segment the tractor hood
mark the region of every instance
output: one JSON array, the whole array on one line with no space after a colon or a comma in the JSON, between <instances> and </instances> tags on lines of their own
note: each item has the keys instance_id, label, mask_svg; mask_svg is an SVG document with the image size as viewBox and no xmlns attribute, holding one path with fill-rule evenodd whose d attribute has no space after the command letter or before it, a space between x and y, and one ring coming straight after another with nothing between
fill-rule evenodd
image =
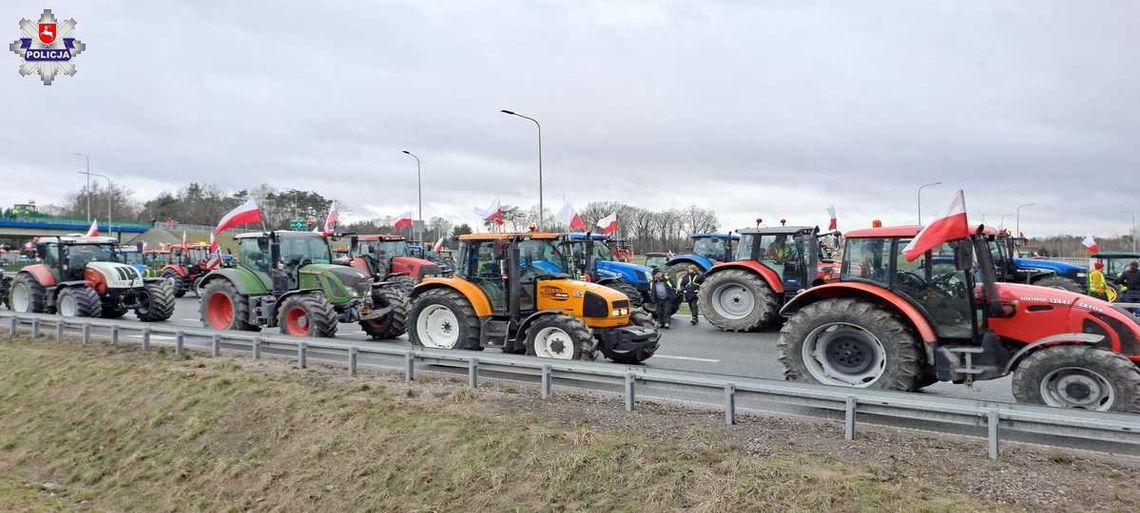
<instances>
[{"instance_id":1,"label":"tractor hood","mask_svg":"<svg viewBox=\"0 0 1140 513\"><path fill-rule=\"evenodd\" d=\"M135 267L131 265L112 262L89 262L85 267L85 278L89 277L89 273L97 273L110 289L122 289L143 287L143 276ZM88 281L96 281L89 278Z\"/></svg>"},{"instance_id":2,"label":"tractor hood","mask_svg":"<svg viewBox=\"0 0 1140 513\"><path fill-rule=\"evenodd\" d=\"M620 278L629 283L634 284L646 284L651 281L652 271L650 267L624 262L602 260L596 262L597 273L599 278Z\"/></svg>"},{"instance_id":3,"label":"tractor hood","mask_svg":"<svg viewBox=\"0 0 1140 513\"><path fill-rule=\"evenodd\" d=\"M1055 288L1013 283L998 283L996 287L1002 303L1013 306L1015 314L1011 317L989 319L990 326L1001 336L1026 343L1061 334L1084 333L1104 335L1106 339L1101 344L1109 348L1119 347L1122 353L1140 360L1140 322L1125 310L1105 301L1085 295Z\"/></svg>"},{"instance_id":4,"label":"tractor hood","mask_svg":"<svg viewBox=\"0 0 1140 513\"><path fill-rule=\"evenodd\" d=\"M355 292L355 294L362 297L366 297L370 296L372 279L366 274L352 267L334 264L312 264L304 268L303 272L307 273L322 274L328 275L332 281L336 281L347 290Z\"/></svg>"},{"instance_id":5,"label":"tractor hood","mask_svg":"<svg viewBox=\"0 0 1140 513\"><path fill-rule=\"evenodd\" d=\"M1060 276L1072 277L1076 276L1083 278L1083 274L1078 276L1078 273L1084 273L1088 270L1084 267L1059 261L1027 258L1015 258L1013 261L1016 268L1023 270L1029 269L1053 272Z\"/></svg>"}]
</instances>

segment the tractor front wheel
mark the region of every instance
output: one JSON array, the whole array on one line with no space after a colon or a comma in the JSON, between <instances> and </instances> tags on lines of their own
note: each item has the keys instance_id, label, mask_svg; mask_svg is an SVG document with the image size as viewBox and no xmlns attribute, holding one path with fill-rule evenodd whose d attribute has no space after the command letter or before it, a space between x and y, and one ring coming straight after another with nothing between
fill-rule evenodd
<instances>
[{"instance_id":1,"label":"tractor front wheel","mask_svg":"<svg viewBox=\"0 0 1140 513\"><path fill-rule=\"evenodd\" d=\"M142 322L158 322L167 320L173 315L175 307L175 292L172 284L164 280L159 281L153 281L145 283L143 297L140 298L140 305L135 310L136 317Z\"/></svg>"},{"instance_id":2,"label":"tractor front wheel","mask_svg":"<svg viewBox=\"0 0 1140 513\"><path fill-rule=\"evenodd\" d=\"M222 330L233 330L258 331L260 328L250 322L248 297L239 293L232 283L225 279L215 279L207 284L200 302L200 319L205 327Z\"/></svg>"},{"instance_id":3,"label":"tractor front wheel","mask_svg":"<svg viewBox=\"0 0 1140 513\"><path fill-rule=\"evenodd\" d=\"M182 277L173 269L168 268L161 273L160 277L171 282L173 289L174 298L180 298L184 297L187 291Z\"/></svg>"},{"instance_id":4,"label":"tractor front wheel","mask_svg":"<svg viewBox=\"0 0 1140 513\"><path fill-rule=\"evenodd\" d=\"M413 345L436 349L480 349L480 322L470 302L456 290L445 288L436 288L424 292L414 299L410 315L413 321L409 327L409 339Z\"/></svg>"},{"instance_id":5,"label":"tractor front wheel","mask_svg":"<svg viewBox=\"0 0 1140 513\"><path fill-rule=\"evenodd\" d=\"M777 319L777 306L774 292L760 276L743 270L735 269L728 269L712 273L707 276L698 293L699 309L709 322L720 329L728 331L752 331Z\"/></svg>"},{"instance_id":6,"label":"tractor front wheel","mask_svg":"<svg viewBox=\"0 0 1140 513\"><path fill-rule=\"evenodd\" d=\"M39 284L31 274L25 273L19 273L13 281L9 292L8 307L17 313L45 313L47 309L46 291L44 287Z\"/></svg>"},{"instance_id":7,"label":"tractor front wheel","mask_svg":"<svg viewBox=\"0 0 1140 513\"><path fill-rule=\"evenodd\" d=\"M1052 276L1035 281L1033 285L1059 289L1078 293L1082 293L1083 289L1078 282L1068 278L1056 276Z\"/></svg>"},{"instance_id":8,"label":"tractor front wheel","mask_svg":"<svg viewBox=\"0 0 1140 513\"><path fill-rule=\"evenodd\" d=\"M1084 345L1065 345L1046 348L1033 353L1018 365L1013 374L1012 391L1017 402L1050 406L1105 411L1140 412L1140 368L1122 355L1100 348Z\"/></svg>"},{"instance_id":9,"label":"tractor front wheel","mask_svg":"<svg viewBox=\"0 0 1140 513\"><path fill-rule=\"evenodd\" d=\"M373 291L372 296L374 309L391 308L387 315L380 318L361 321L361 328L374 340L388 340L396 338L407 332L407 306L405 296L393 289L380 288Z\"/></svg>"},{"instance_id":10,"label":"tractor front wheel","mask_svg":"<svg viewBox=\"0 0 1140 513\"><path fill-rule=\"evenodd\" d=\"M527 329L526 346L526 354L545 358L593 361L596 357L596 342L588 327L579 319L567 315L556 314L544 316L533 322Z\"/></svg>"},{"instance_id":11,"label":"tractor front wheel","mask_svg":"<svg viewBox=\"0 0 1140 513\"><path fill-rule=\"evenodd\" d=\"M303 293L291 296L283 301L278 310L278 325L281 333L296 336L325 337L329 338L334 337L337 329L337 315L335 310L322 293Z\"/></svg>"},{"instance_id":12,"label":"tractor front wheel","mask_svg":"<svg viewBox=\"0 0 1140 513\"><path fill-rule=\"evenodd\" d=\"M57 299L57 312L63 317L102 317L102 304L98 293L92 288L85 286L67 287L59 292Z\"/></svg>"}]
</instances>

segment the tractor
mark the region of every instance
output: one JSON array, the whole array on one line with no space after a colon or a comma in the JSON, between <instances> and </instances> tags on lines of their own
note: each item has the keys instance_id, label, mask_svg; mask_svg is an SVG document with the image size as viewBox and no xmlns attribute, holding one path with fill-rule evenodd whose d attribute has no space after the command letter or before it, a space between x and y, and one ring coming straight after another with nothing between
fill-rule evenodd
<instances>
[{"instance_id":1,"label":"tractor","mask_svg":"<svg viewBox=\"0 0 1140 513\"><path fill-rule=\"evenodd\" d=\"M369 235L343 234L349 238L350 265L379 281L388 282L405 294L409 294L414 284L427 277L441 275L439 266L428 260L411 256L408 242L404 236L376 234Z\"/></svg>"},{"instance_id":2,"label":"tractor","mask_svg":"<svg viewBox=\"0 0 1140 513\"><path fill-rule=\"evenodd\" d=\"M198 281L209 272L220 267L220 259L211 257L209 245L204 243L193 243L185 246L177 245L169 247L169 262L163 266L159 272L160 277L169 280L173 283L176 297L181 298L189 291L193 291L198 294Z\"/></svg>"},{"instance_id":3,"label":"tractor","mask_svg":"<svg viewBox=\"0 0 1140 513\"><path fill-rule=\"evenodd\" d=\"M723 330L732 331L750 331L779 320L777 312L786 299L809 287L831 280L834 265L824 259L820 249L819 239L832 233L820 234L818 227L796 226L780 226L738 230L736 260L717 263L706 274L698 296L699 310L711 324Z\"/></svg>"},{"instance_id":4,"label":"tractor","mask_svg":"<svg viewBox=\"0 0 1140 513\"><path fill-rule=\"evenodd\" d=\"M1015 238L1007 230L991 230L985 228L992 260L997 270L998 281L1027 283L1042 286L1057 288L1074 292L1087 292L1087 268L1065 262L1033 258L1023 258L1019 256Z\"/></svg>"},{"instance_id":5,"label":"tractor","mask_svg":"<svg viewBox=\"0 0 1140 513\"><path fill-rule=\"evenodd\" d=\"M566 255L573 265L569 268L563 268L559 271L571 273L573 277L607 286L626 294L634 308L639 308L648 299L649 285L652 280L652 269L648 267L612 259L612 251L608 243L608 236L600 234L573 232L560 234L559 239Z\"/></svg>"},{"instance_id":6,"label":"tractor","mask_svg":"<svg viewBox=\"0 0 1140 513\"><path fill-rule=\"evenodd\" d=\"M144 278L134 266L122 263L116 239L109 237L42 237L36 248L43 262L23 267L2 289L7 289L7 297L1 299L14 311L26 313L54 313L67 317L85 317L120 318L129 310L134 310L136 317L143 322L166 321L173 314L175 303L172 286L164 279Z\"/></svg>"},{"instance_id":7,"label":"tractor","mask_svg":"<svg viewBox=\"0 0 1140 513\"><path fill-rule=\"evenodd\" d=\"M147 278L147 267L144 261L144 254L142 251L142 243L130 245L119 245L117 249L121 262L133 266L142 275Z\"/></svg>"},{"instance_id":8,"label":"tractor","mask_svg":"<svg viewBox=\"0 0 1140 513\"><path fill-rule=\"evenodd\" d=\"M738 235L729 233L730 234L696 234L691 237L694 243L692 253L676 255L665 263L665 274L673 284L679 283L679 278L686 272L689 265L696 265L700 273L706 272L719 262L725 262L733 260L733 244L740 239Z\"/></svg>"},{"instance_id":9,"label":"tractor","mask_svg":"<svg viewBox=\"0 0 1140 513\"><path fill-rule=\"evenodd\" d=\"M155 250L147 250L143 252L142 261L146 265L145 275L149 277L158 276L159 272L170 262L170 251L167 249L159 249Z\"/></svg>"},{"instance_id":10,"label":"tractor","mask_svg":"<svg viewBox=\"0 0 1140 513\"><path fill-rule=\"evenodd\" d=\"M201 278L200 316L204 326L212 328L258 331L263 327L277 327L284 334L300 336L334 337L339 323L359 323L364 331L374 339L392 339L406 332L404 296L387 282L376 282L368 275L348 266L333 264L328 241L319 232L271 231L236 235L239 251L234 265L213 270Z\"/></svg>"},{"instance_id":11,"label":"tractor","mask_svg":"<svg viewBox=\"0 0 1140 513\"><path fill-rule=\"evenodd\" d=\"M1122 299L1128 289L1121 284L1117 283L1121 275L1130 263L1140 261L1140 253L1130 252L1101 252L1091 255L1091 258L1104 264L1103 272L1108 283L1107 292L1107 299L1111 302L1115 302Z\"/></svg>"},{"instance_id":12,"label":"tractor","mask_svg":"<svg viewBox=\"0 0 1140 513\"><path fill-rule=\"evenodd\" d=\"M645 266L651 268L651 270L659 270L663 271L666 269L670 254L661 252L649 252L645 254Z\"/></svg>"},{"instance_id":13,"label":"tractor","mask_svg":"<svg viewBox=\"0 0 1140 513\"><path fill-rule=\"evenodd\" d=\"M813 287L791 299L780 311L787 319L777 342L787 379L850 387L912 391L942 381L965 384L1012 375L1012 393L1018 402L1097 410L1140 412L1140 326L1136 319L1107 302L1065 290L1019 283L999 283L983 227L967 237L943 243L911 262L904 257L904 248L920 229L914 225L857 230L847 233L839 281Z\"/></svg>"},{"instance_id":14,"label":"tractor","mask_svg":"<svg viewBox=\"0 0 1140 513\"><path fill-rule=\"evenodd\" d=\"M506 352L558 359L594 360L599 351L611 361L628 364L639 363L651 357L657 349L659 337L652 320L646 313L632 309L626 295L601 285L572 279L561 271L573 265L562 251L558 234L537 232L518 233L469 234L460 236L458 267L452 278L429 277L413 289L409 333L411 344L428 348L481 350L490 347Z\"/></svg>"}]
</instances>

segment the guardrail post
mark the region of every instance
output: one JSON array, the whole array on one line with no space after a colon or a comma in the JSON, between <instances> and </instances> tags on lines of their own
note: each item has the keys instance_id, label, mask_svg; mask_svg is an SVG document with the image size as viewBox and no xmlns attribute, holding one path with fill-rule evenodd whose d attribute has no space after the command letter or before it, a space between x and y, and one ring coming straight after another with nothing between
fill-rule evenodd
<instances>
[{"instance_id":1,"label":"guardrail post","mask_svg":"<svg viewBox=\"0 0 1140 513\"><path fill-rule=\"evenodd\" d=\"M736 410L735 406L736 402L735 385L732 383L727 383L724 388L725 398L725 421L726 425L732 425L736 424Z\"/></svg>"},{"instance_id":2,"label":"guardrail post","mask_svg":"<svg viewBox=\"0 0 1140 513\"><path fill-rule=\"evenodd\" d=\"M150 337L151 335L149 326L142 329L142 349L145 351L150 349Z\"/></svg>"},{"instance_id":3,"label":"guardrail post","mask_svg":"<svg viewBox=\"0 0 1140 513\"><path fill-rule=\"evenodd\" d=\"M39 338L41 334L41 321L38 317L32 320L32 338L35 339Z\"/></svg>"},{"instance_id":4,"label":"guardrail post","mask_svg":"<svg viewBox=\"0 0 1140 513\"><path fill-rule=\"evenodd\" d=\"M56 342L62 342L64 329L64 319L60 318L56 320L55 327L55 338Z\"/></svg>"},{"instance_id":5,"label":"guardrail post","mask_svg":"<svg viewBox=\"0 0 1140 513\"><path fill-rule=\"evenodd\" d=\"M633 374L627 373L624 380L625 390L625 408L628 413L634 411L636 405L635 394L635 383Z\"/></svg>"},{"instance_id":6,"label":"guardrail post","mask_svg":"<svg viewBox=\"0 0 1140 513\"><path fill-rule=\"evenodd\" d=\"M849 396L846 398L845 411L844 434L845 440L850 441L854 440L855 434L856 410L857 400L855 396Z\"/></svg>"},{"instance_id":7,"label":"guardrail post","mask_svg":"<svg viewBox=\"0 0 1140 513\"><path fill-rule=\"evenodd\" d=\"M119 328L116 324L116 326L112 326L111 331L111 341L112 345L117 345L119 342Z\"/></svg>"},{"instance_id":8,"label":"guardrail post","mask_svg":"<svg viewBox=\"0 0 1140 513\"><path fill-rule=\"evenodd\" d=\"M181 356L183 351L184 341L185 336L183 331L180 330L176 332L175 345L175 356Z\"/></svg>"},{"instance_id":9,"label":"guardrail post","mask_svg":"<svg viewBox=\"0 0 1140 513\"><path fill-rule=\"evenodd\" d=\"M252 356L255 361L261 358L261 349L262 341L261 337L255 337L253 341L252 348Z\"/></svg>"},{"instance_id":10,"label":"guardrail post","mask_svg":"<svg viewBox=\"0 0 1140 513\"><path fill-rule=\"evenodd\" d=\"M305 369L307 365L307 343L304 341L299 341L297 344L297 364L300 369Z\"/></svg>"},{"instance_id":11,"label":"guardrail post","mask_svg":"<svg viewBox=\"0 0 1140 513\"><path fill-rule=\"evenodd\" d=\"M86 345L90 343L92 325L88 322L84 322L82 326L82 344Z\"/></svg>"},{"instance_id":12,"label":"guardrail post","mask_svg":"<svg viewBox=\"0 0 1140 513\"><path fill-rule=\"evenodd\" d=\"M414 354L410 351L405 354L405 382L409 382L414 380Z\"/></svg>"},{"instance_id":13,"label":"guardrail post","mask_svg":"<svg viewBox=\"0 0 1140 513\"><path fill-rule=\"evenodd\" d=\"M358 355L358 348L354 347L350 347L348 357L348 364L350 375L355 377L357 375Z\"/></svg>"},{"instance_id":14,"label":"guardrail post","mask_svg":"<svg viewBox=\"0 0 1140 513\"><path fill-rule=\"evenodd\" d=\"M14 316L9 319L9 332L10 338L15 338L17 334L18 319Z\"/></svg>"},{"instance_id":15,"label":"guardrail post","mask_svg":"<svg viewBox=\"0 0 1140 513\"><path fill-rule=\"evenodd\" d=\"M479 362L477 357L473 357L469 360L468 367L468 383L470 387L474 388L478 388L478 372Z\"/></svg>"},{"instance_id":16,"label":"guardrail post","mask_svg":"<svg viewBox=\"0 0 1140 513\"><path fill-rule=\"evenodd\" d=\"M999 411L995 409L989 411L987 415L987 421L988 435L987 440L988 444L988 455L991 460L997 460L999 457L999 428L1000 418Z\"/></svg>"},{"instance_id":17,"label":"guardrail post","mask_svg":"<svg viewBox=\"0 0 1140 513\"><path fill-rule=\"evenodd\" d=\"M544 400L550 397L552 391L553 373L552 367L548 364L543 366L541 372L541 395Z\"/></svg>"},{"instance_id":18,"label":"guardrail post","mask_svg":"<svg viewBox=\"0 0 1140 513\"><path fill-rule=\"evenodd\" d=\"M220 350L221 336L216 334L211 336L211 354L214 358L220 356Z\"/></svg>"}]
</instances>

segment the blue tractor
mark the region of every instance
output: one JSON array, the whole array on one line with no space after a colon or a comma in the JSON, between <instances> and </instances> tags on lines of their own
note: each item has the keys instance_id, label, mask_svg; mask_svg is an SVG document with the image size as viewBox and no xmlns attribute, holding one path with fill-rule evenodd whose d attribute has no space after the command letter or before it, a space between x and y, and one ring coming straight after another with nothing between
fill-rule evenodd
<instances>
[{"instance_id":1,"label":"blue tractor","mask_svg":"<svg viewBox=\"0 0 1140 513\"><path fill-rule=\"evenodd\" d=\"M739 235L735 234L711 233L707 234L696 234L691 237L694 243L692 253L677 255L666 263L666 275L673 284L677 284L679 279L686 271L689 265L695 265L701 273L707 272L718 262L734 261L733 245L740 240Z\"/></svg>"},{"instance_id":2,"label":"blue tractor","mask_svg":"<svg viewBox=\"0 0 1140 513\"><path fill-rule=\"evenodd\" d=\"M608 236L601 234L571 232L560 235L561 243L576 266L575 277L588 275L591 281L625 293L629 298L633 307L640 307L648 298L649 285L652 279L652 269L646 266L613 260Z\"/></svg>"},{"instance_id":3,"label":"blue tractor","mask_svg":"<svg viewBox=\"0 0 1140 513\"><path fill-rule=\"evenodd\" d=\"M1015 238L1003 231L987 237L993 261L1000 281L1025 283L1083 293L1087 291L1087 268L1065 262L1032 258L1019 257Z\"/></svg>"}]
</instances>

